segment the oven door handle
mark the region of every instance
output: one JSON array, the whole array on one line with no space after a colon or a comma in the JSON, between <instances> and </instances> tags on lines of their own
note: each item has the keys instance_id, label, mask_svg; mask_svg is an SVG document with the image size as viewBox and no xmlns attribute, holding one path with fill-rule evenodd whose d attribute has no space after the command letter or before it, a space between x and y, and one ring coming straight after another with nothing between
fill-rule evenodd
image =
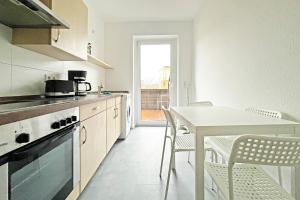
<instances>
[{"instance_id":1,"label":"oven door handle","mask_svg":"<svg viewBox=\"0 0 300 200\"><path fill-rule=\"evenodd\" d=\"M26 158L30 155L34 153L35 152L37 151L34 149L27 149L29 150L19 151L21 152L16 152L11 154L9 160L12 161L17 161L22 160ZM46 143L44 144L39 146L39 148L44 148L48 146L49 144L50 146L50 143Z\"/></svg>"},{"instance_id":2,"label":"oven door handle","mask_svg":"<svg viewBox=\"0 0 300 200\"><path fill-rule=\"evenodd\" d=\"M33 147L26 148L26 150L14 152L9 156L11 161L15 161L22 160L26 158L30 155L34 154L35 152L39 152L39 149L43 149L46 148L56 141L62 138L68 134L76 129L77 125L75 124L65 129L64 129L60 131L60 135L56 135L51 138L46 139L39 144L38 143L38 148L31 148Z\"/></svg>"}]
</instances>

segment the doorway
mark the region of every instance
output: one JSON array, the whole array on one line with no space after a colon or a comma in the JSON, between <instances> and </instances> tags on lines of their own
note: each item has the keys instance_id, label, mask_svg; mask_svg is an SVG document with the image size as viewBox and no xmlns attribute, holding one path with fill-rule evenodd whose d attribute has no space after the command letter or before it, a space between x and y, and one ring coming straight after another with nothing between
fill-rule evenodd
<instances>
[{"instance_id":1,"label":"doorway","mask_svg":"<svg viewBox=\"0 0 300 200\"><path fill-rule=\"evenodd\" d=\"M134 80L135 88L134 87L135 95L135 107L136 121L137 125L163 125L165 121L164 114L162 110L162 106L168 107L177 104L177 37L172 36L168 37L167 36L159 37L151 37L141 37L135 38L135 71L135 82Z\"/></svg>"}]
</instances>

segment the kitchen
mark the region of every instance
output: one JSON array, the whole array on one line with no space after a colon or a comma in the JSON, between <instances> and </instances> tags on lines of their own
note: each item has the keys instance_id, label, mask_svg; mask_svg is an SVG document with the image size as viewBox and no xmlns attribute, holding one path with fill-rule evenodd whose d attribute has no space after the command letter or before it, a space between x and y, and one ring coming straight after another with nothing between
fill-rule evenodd
<instances>
[{"instance_id":1,"label":"kitchen","mask_svg":"<svg viewBox=\"0 0 300 200\"><path fill-rule=\"evenodd\" d=\"M298 153L298 142L300 112L298 106L300 95L298 88L299 72L299 34L300 4L294 0L283 2L278 1L252 2L230 0L222 2L215 0L201 2L197 0L154 2L147 0L129 2L96 0L0 0L0 200L80 199L126 199L195 199L199 200L226 199L252 199L237 192L233 183L233 191L228 191L216 176L215 167L220 165L225 168L229 162L231 149L238 140L237 135L255 135L254 140L267 140L284 143L294 151L282 153L285 160L275 160L271 166L263 166L257 176L267 177L276 190L269 193L256 189L250 194L258 198L264 195L264 199L300 199L300 174L298 168L298 154L293 161L286 154ZM169 49L169 61L163 65L169 76L163 80L159 89L147 88L141 84L143 77L143 47L166 45ZM143 113L151 117L159 114L161 119L157 121L143 121ZM165 116L171 129L179 134L167 136ZM259 159L255 164L271 165ZM260 156L260 150L254 148L255 156ZM275 167L277 161L285 163ZM153 52L149 59L155 60ZM167 138L171 138L171 149ZM171 127L175 119L177 125Z\"/></svg>"}]
</instances>

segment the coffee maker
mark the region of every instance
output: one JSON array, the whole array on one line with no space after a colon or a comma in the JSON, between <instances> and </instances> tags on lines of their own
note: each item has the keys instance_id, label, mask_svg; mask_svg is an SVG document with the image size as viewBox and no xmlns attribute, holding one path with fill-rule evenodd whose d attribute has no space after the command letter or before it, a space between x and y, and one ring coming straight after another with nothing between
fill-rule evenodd
<instances>
[{"instance_id":1,"label":"coffee maker","mask_svg":"<svg viewBox=\"0 0 300 200\"><path fill-rule=\"evenodd\" d=\"M75 82L75 95L78 96L86 96L88 91L91 91L91 84L88 82L86 82L86 77L87 73L86 71L78 70L69 70L68 73L68 80L71 80Z\"/></svg>"}]
</instances>

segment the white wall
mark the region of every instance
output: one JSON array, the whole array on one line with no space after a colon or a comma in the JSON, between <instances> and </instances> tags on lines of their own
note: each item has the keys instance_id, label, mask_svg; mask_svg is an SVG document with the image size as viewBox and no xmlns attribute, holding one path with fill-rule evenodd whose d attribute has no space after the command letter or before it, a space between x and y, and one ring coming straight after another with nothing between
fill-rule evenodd
<instances>
[{"instance_id":1,"label":"white wall","mask_svg":"<svg viewBox=\"0 0 300 200\"><path fill-rule=\"evenodd\" d=\"M129 90L132 94L133 86L133 35L179 35L179 83L180 87L179 92L180 97L179 102L183 106L186 102L186 98L184 84L185 81L190 81L192 62L193 64L192 56L193 26L192 22L130 22L126 23L105 23L105 60L113 66L114 70L108 70L106 74L107 75L106 84L106 89L111 90Z\"/></svg>"},{"instance_id":2,"label":"white wall","mask_svg":"<svg viewBox=\"0 0 300 200\"><path fill-rule=\"evenodd\" d=\"M97 66L83 62L64 62L18 47L11 44L12 30L6 26L0 25L0 78L1 82L0 87L0 96L36 95L44 94L44 86L45 74L53 76L60 76L67 79L67 71L72 69L85 70L88 72L87 81L91 82L93 91L97 91L97 87L101 82L105 83L105 70ZM104 48L103 43L104 37L103 22L97 18L90 18L89 25L89 39L94 43L93 49L96 56L103 59L104 53ZM89 15L93 16L93 11ZM93 29L95 33L91 33Z\"/></svg>"},{"instance_id":3,"label":"white wall","mask_svg":"<svg viewBox=\"0 0 300 200\"><path fill-rule=\"evenodd\" d=\"M214 0L205 0L195 22L195 60L196 64L195 71L195 77L196 97L199 99L209 99L218 104L222 104L230 106L243 108L249 106L255 106L270 109L280 110L287 113L296 119L300 121L300 91L299 87L300 73L300 1L292 0L280 1L282 0L268 0L262 1L256 0L250 1L242 0L238 1L230 0L226 1Z\"/></svg>"},{"instance_id":4,"label":"white wall","mask_svg":"<svg viewBox=\"0 0 300 200\"><path fill-rule=\"evenodd\" d=\"M292 119L300 120L300 87L299 89L300 78L300 1L294 0L266 0L262 1L258 0L238 0L240 1L230 0L225 1L219 0L204 0L194 24L195 30L194 34L195 38L195 67L194 72L195 96L197 100L211 100L216 104L230 106L240 108L251 106L262 108L278 110L287 113ZM286 185L287 190L290 190L290 186Z\"/></svg>"}]
</instances>

